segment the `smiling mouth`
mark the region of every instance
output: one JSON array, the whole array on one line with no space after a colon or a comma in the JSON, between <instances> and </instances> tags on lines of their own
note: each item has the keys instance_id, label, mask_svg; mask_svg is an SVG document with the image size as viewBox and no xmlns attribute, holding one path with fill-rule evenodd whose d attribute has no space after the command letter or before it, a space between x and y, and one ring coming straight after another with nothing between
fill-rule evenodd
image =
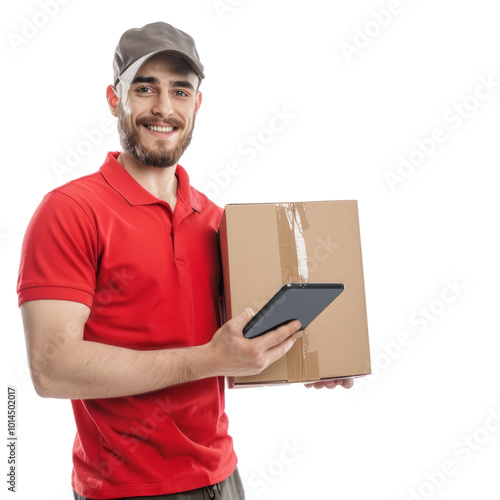
<instances>
[{"instance_id":1,"label":"smiling mouth","mask_svg":"<svg viewBox=\"0 0 500 500\"><path fill-rule=\"evenodd\" d=\"M152 131L157 132L166 133L171 132L177 129L177 127L169 126L161 127L163 126L157 126L149 125L145 124L144 126L148 129Z\"/></svg>"}]
</instances>

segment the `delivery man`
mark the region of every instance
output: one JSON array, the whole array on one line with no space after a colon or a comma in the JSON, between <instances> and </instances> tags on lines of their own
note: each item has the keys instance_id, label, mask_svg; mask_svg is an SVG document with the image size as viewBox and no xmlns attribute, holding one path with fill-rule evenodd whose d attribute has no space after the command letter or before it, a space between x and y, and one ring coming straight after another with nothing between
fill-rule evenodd
<instances>
[{"instance_id":1,"label":"delivery man","mask_svg":"<svg viewBox=\"0 0 500 500\"><path fill-rule=\"evenodd\" d=\"M221 277L216 231L223 210L190 185L188 174L178 161L190 143L202 96L199 87L205 74L192 37L168 24L159 22L124 32L114 54L114 83L107 88L108 105L117 122L122 151L108 153L100 170L55 189L45 196L28 225L23 245L17 290L24 324L31 375L37 393L42 397L71 399L77 430L73 448L72 488L76 499L156 498L161 499L245 498L224 408L224 377L256 374L285 354L301 334L296 320L254 340L244 339L242 329L254 313L248 308L220 327L218 291ZM336 382L309 385L334 388ZM352 378L342 384L351 387Z\"/></svg>"}]
</instances>

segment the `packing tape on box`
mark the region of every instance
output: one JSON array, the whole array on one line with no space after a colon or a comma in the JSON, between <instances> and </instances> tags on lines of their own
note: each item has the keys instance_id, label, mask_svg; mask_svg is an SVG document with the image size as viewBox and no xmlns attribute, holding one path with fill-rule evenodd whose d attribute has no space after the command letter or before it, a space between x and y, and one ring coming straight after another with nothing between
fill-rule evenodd
<instances>
[{"instance_id":1,"label":"packing tape on box","mask_svg":"<svg viewBox=\"0 0 500 500\"><path fill-rule=\"evenodd\" d=\"M275 206L276 220L278 231L281 271L283 284L290 282L309 282L309 271L307 253L303 231L309 229L309 223L305 203L277 203ZM308 334L306 329L287 354L287 377L290 382L314 380L319 380L319 362L317 350L308 350Z\"/></svg>"}]
</instances>

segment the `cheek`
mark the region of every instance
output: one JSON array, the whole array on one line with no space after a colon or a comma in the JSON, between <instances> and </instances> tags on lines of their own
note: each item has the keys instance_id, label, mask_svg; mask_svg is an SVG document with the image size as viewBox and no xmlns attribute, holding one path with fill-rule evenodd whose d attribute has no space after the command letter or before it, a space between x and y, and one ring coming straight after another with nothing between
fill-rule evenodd
<instances>
[{"instance_id":1,"label":"cheek","mask_svg":"<svg viewBox=\"0 0 500 500\"><path fill-rule=\"evenodd\" d=\"M193 109L189 109L183 116L186 127L186 129L188 129L193 125L194 121L194 113Z\"/></svg>"},{"instance_id":2,"label":"cheek","mask_svg":"<svg viewBox=\"0 0 500 500\"><path fill-rule=\"evenodd\" d=\"M130 104L128 100L126 100L126 101L122 103L122 109L125 117L126 115L127 119L130 117L132 111L131 108Z\"/></svg>"},{"instance_id":3,"label":"cheek","mask_svg":"<svg viewBox=\"0 0 500 500\"><path fill-rule=\"evenodd\" d=\"M120 86L118 90L119 103L120 103L123 114L128 118L131 114L131 110L130 99L128 93L128 89L129 88Z\"/></svg>"},{"instance_id":4,"label":"cheek","mask_svg":"<svg viewBox=\"0 0 500 500\"><path fill-rule=\"evenodd\" d=\"M122 107L122 109L120 113L120 119L122 123L122 126L124 126L129 130L133 129L134 127L134 120L131 114L130 113L130 109L127 110Z\"/></svg>"}]
</instances>

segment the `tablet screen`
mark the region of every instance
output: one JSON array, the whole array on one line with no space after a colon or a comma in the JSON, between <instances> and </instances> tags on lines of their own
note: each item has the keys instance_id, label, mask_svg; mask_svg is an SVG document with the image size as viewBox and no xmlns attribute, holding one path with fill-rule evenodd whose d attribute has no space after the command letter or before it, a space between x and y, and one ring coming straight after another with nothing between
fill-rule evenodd
<instances>
[{"instance_id":1,"label":"tablet screen","mask_svg":"<svg viewBox=\"0 0 500 500\"><path fill-rule=\"evenodd\" d=\"M305 329L314 319L340 295L344 289L344 283L286 283L269 301L247 324L243 330L243 335L247 338L254 338L298 318L301 323L301 330Z\"/></svg>"}]
</instances>

